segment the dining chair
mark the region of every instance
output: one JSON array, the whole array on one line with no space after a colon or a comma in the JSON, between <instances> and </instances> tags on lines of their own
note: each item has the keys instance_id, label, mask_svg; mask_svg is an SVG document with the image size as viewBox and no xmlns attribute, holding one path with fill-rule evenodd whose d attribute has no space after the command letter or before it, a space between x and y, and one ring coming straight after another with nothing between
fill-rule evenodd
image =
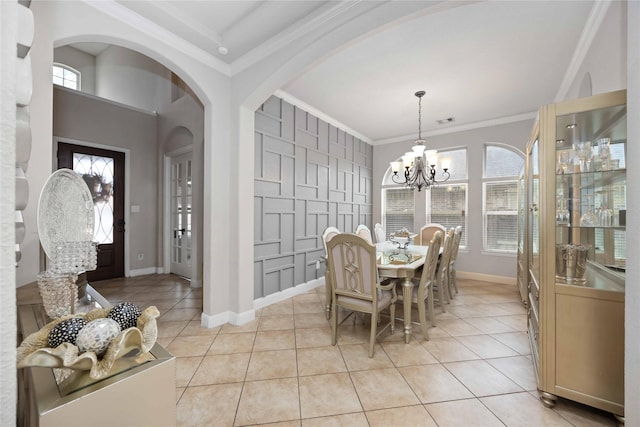
<instances>
[{"instance_id":1,"label":"dining chair","mask_svg":"<svg viewBox=\"0 0 640 427\"><path fill-rule=\"evenodd\" d=\"M443 312L446 312L445 305L449 303L449 293L448 289L450 260L454 242L455 229L451 228L446 234L442 253L439 258L436 273L436 285L434 290L437 291L438 296L438 300Z\"/></svg>"},{"instance_id":2,"label":"dining chair","mask_svg":"<svg viewBox=\"0 0 640 427\"><path fill-rule=\"evenodd\" d=\"M426 311L429 310L429 316L432 326L436 326L435 321L433 297L433 290L436 280L436 270L443 234L441 231L436 231L429 243L425 261L422 270L419 280L416 284L415 279L412 291L412 303L417 305L418 311L419 323L424 339L429 341L426 319ZM397 287L398 300L403 300L403 284L398 282Z\"/></svg>"},{"instance_id":3,"label":"dining chair","mask_svg":"<svg viewBox=\"0 0 640 427\"><path fill-rule=\"evenodd\" d=\"M424 226L420 229L419 236L419 240L420 244L426 246L431 239L436 231L441 231L444 237L446 236L447 230L443 225L436 223L429 223Z\"/></svg>"},{"instance_id":4,"label":"dining chair","mask_svg":"<svg viewBox=\"0 0 640 427\"><path fill-rule=\"evenodd\" d=\"M456 278L456 271L455 264L457 257L462 235L462 226L456 226L454 233L454 238L452 252L450 258L448 276L448 286L449 294L450 298L453 298L453 290L455 290L455 294L457 294L458 290Z\"/></svg>"},{"instance_id":5,"label":"dining chair","mask_svg":"<svg viewBox=\"0 0 640 427\"><path fill-rule=\"evenodd\" d=\"M386 241L386 234L384 231L384 229L380 223L376 223L374 226L374 234L376 239L376 243L381 243Z\"/></svg>"},{"instance_id":6,"label":"dining chair","mask_svg":"<svg viewBox=\"0 0 640 427\"><path fill-rule=\"evenodd\" d=\"M373 244L373 241L370 229L365 225L363 224L359 224L356 229L355 234L356 234L365 239L368 243Z\"/></svg>"},{"instance_id":7,"label":"dining chair","mask_svg":"<svg viewBox=\"0 0 640 427\"><path fill-rule=\"evenodd\" d=\"M324 231L322 235L322 240L323 246L325 253L323 257L325 261L325 310L326 318L330 320L331 310L332 290L328 258L327 242L340 233L339 229L332 226L328 226Z\"/></svg>"},{"instance_id":8,"label":"dining chair","mask_svg":"<svg viewBox=\"0 0 640 427\"><path fill-rule=\"evenodd\" d=\"M327 242L332 289L331 323L332 327L332 346L337 344L338 312L339 307L350 311L370 314L371 320L370 328L369 357L373 357L376 337L390 326L392 334L394 330L395 306L397 296L394 282L383 286L379 281L376 260L376 248L363 238L355 234L342 233L333 237ZM380 313L388 307L390 311L390 323L379 331L377 326ZM340 323L347 319L348 315Z\"/></svg>"}]
</instances>

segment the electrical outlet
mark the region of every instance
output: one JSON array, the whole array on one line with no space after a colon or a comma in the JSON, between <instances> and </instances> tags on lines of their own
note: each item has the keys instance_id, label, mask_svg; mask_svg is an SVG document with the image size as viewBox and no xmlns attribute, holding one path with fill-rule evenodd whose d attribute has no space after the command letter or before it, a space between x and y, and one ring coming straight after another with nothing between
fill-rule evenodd
<instances>
[{"instance_id":1,"label":"electrical outlet","mask_svg":"<svg viewBox=\"0 0 640 427\"><path fill-rule=\"evenodd\" d=\"M144 258L144 253L138 253L137 257L139 261L142 261Z\"/></svg>"}]
</instances>

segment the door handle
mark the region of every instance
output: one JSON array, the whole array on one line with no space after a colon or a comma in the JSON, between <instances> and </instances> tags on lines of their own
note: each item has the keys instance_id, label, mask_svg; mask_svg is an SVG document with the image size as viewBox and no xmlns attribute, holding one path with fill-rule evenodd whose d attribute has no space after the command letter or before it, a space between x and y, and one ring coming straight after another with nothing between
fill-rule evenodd
<instances>
[{"instance_id":1,"label":"door handle","mask_svg":"<svg viewBox=\"0 0 640 427\"><path fill-rule=\"evenodd\" d=\"M121 219L117 221L118 232L124 232L125 230L125 221L122 219Z\"/></svg>"}]
</instances>

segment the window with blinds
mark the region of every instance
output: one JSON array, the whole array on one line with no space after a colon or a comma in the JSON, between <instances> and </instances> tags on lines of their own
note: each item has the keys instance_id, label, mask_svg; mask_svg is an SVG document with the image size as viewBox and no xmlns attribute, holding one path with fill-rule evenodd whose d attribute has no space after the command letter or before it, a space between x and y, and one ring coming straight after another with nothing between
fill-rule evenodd
<instances>
[{"instance_id":1,"label":"window with blinds","mask_svg":"<svg viewBox=\"0 0 640 427\"><path fill-rule=\"evenodd\" d=\"M518 183L517 178L524 165L524 156L508 148L492 145L486 145L485 150L483 194L484 238L483 248L487 251L510 253L516 253L518 240Z\"/></svg>"},{"instance_id":2,"label":"window with blinds","mask_svg":"<svg viewBox=\"0 0 640 427\"><path fill-rule=\"evenodd\" d=\"M485 205L484 211L485 219L485 250L501 251L506 252L515 252L517 248L517 181L506 181L484 183Z\"/></svg>"},{"instance_id":3,"label":"window with blinds","mask_svg":"<svg viewBox=\"0 0 640 427\"><path fill-rule=\"evenodd\" d=\"M458 184L444 185L433 187L429 190L430 194L428 198L428 207L429 217L428 222L441 224L447 229L462 226L462 235L460 245L462 248L466 247L467 237L467 191L468 187L467 183L460 183Z\"/></svg>"},{"instance_id":4,"label":"window with blinds","mask_svg":"<svg viewBox=\"0 0 640 427\"><path fill-rule=\"evenodd\" d=\"M383 226L385 230L387 239L389 234L404 228L412 230L414 221L414 209L415 205L414 198L414 193L411 189L405 188L385 188L382 190L383 196Z\"/></svg>"}]
</instances>

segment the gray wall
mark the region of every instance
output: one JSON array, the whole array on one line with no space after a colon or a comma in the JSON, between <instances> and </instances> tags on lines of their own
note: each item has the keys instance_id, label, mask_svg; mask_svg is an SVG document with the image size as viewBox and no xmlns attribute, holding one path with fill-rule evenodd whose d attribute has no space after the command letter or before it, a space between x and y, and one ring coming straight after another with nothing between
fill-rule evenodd
<instances>
[{"instance_id":1,"label":"gray wall","mask_svg":"<svg viewBox=\"0 0 640 427\"><path fill-rule=\"evenodd\" d=\"M328 226L336 226L342 231L353 232L360 222L372 227L372 174L373 152L372 146L296 107L276 97L270 97L255 114L255 150L254 257L254 298L260 298L319 277L324 274L324 264L316 270L316 263L324 253L321 238L323 230Z\"/></svg>"},{"instance_id":2,"label":"gray wall","mask_svg":"<svg viewBox=\"0 0 640 427\"><path fill-rule=\"evenodd\" d=\"M81 93L55 86L53 101L53 135L63 140L71 140L114 147L129 149L130 170L129 175L131 204L140 206L140 212L131 215L125 231L129 234L130 247L129 256L131 270L156 267L159 263L157 257L158 185L157 142L157 117L153 114L141 112ZM136 258L139 253L144 253L144 260L140 261Z\"/></svg>"}]
</instances>

